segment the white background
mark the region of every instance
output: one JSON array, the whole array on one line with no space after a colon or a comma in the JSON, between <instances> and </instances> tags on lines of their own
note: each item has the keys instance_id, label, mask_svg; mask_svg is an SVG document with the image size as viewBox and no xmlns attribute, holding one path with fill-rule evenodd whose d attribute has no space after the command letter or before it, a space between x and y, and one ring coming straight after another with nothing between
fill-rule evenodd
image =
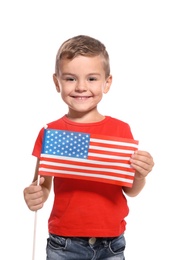
<instances>
[{"instance_id":1,"label":"white background","mask_svg":"<svg viewBox=\"0 0 173 260\"><path fill-rule=\"evenodd\" d=\"M12 1L0 1L0 105L1 127L0 145L1 171L0 202L1 207L0 222L1 256L5 259L31 260L33 247L34 213L29 210L24 202L23 189L32 182L36 160L31 154L35 139L41 127L65 114L67 110L55 88L52 79L56 53L61 43L68 38L80 34L87 34L99 39L106 45L110 56L113 79L112 87L99 106L100 112L120 119L129 123L134 136L140 143L140 149L148 150L154 156L155 166L152 172L148 177L146 187L138 197L129 199L130 214L127 219L127 225L126 238L127 242L126 255L127 260L173 259L172 242L173 227L172 192L173 132L172 115L173 107L172 100L173 78L173 15L172 1L148 0L143 1L79 0L56 0ZM37 219L36 260L45 260L45 249L47 234L47 223L52 203L52 192L42 211L38 212Z\"/></svg>"}]
</instances>

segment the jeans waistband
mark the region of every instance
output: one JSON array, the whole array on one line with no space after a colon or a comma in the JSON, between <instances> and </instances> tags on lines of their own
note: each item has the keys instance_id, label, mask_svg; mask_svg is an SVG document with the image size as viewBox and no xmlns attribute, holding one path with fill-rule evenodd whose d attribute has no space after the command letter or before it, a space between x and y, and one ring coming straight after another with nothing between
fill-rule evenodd
<instances>
[{"instance_id":1,"label":"jeans waistband","mask_svg":"<svg viewBox=\"0 0 173 260\"><path fill-rule=\"evenodd\" d=\"M91 245L93 245L97 242L107 241L108 242L118 237L72 237L72 239L80 239L87 242Z\"/></svg>"}]
</instances>

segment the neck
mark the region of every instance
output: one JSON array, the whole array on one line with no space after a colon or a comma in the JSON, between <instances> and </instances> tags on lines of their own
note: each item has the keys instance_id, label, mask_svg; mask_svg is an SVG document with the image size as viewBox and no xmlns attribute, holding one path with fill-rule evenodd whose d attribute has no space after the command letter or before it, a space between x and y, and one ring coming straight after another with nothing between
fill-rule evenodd
<instances>
[{"instance_id":1,"label":"neck","mask_svg":"<svg viewBox=\"0 0 173 260\"><path fill-rule=\"evenodd\" d=\"M82 123L90 123L102 121L102 120L106 117L102 115L97 111L93 112L93 111L89 113L85 113L73 111L69 111L67 115L66 115L68 119L70 119L72 121Z\"/></svg>"}]
</instances>

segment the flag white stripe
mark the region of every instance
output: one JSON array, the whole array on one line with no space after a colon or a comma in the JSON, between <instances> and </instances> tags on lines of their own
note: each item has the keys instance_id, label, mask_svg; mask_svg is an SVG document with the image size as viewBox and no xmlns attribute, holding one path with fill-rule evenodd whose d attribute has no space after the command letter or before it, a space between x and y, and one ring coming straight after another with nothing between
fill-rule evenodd
<instances>
[{"instance_id":1,"label":"flag white stripe","mask_svg":"<svg viewBox=\"0 0 173 260\"><path fill-rule=\"evenodd\" d=\"M125 157L123 156L116 156L104 154L90 153L89 151L88 156L91 157L95 157L109 159L116 159L125 160L129 160L130 158L130 156Z\"/></svg>"},{"instance_id":2,"label":"flag white stripe","mask_svg":"<svg viewBox=\"0 0 173 260\"><path fill-rule=\"evenodd\" d=\"M41 157L50 158L52 159L63 160L74 162L75 162L79 163L77 162L88 164L104 165L107 166L107 165L114 166L119 166L129 168L131 168L130 164L124 163L120 163L113 161L115 162L99 161L89 159L85 160L87 159L78 158L77 160L77 158L61 156L50 156L42 154ZM44 160L43 158L42 162ZM47 162L46 160L45 162Z\"/></svg>"},{"instance_id":3,"label":"flag white stripe","mask_svg":"<svg viewBox=\"0 0 173 260\"><path fill-rule=\"evenodd\" d=\"M83 166L74 165L55 162L49 162L42 160L44 161L40 161L41 164L45 164L51 166L63 167L69 169L69 168L88 170L93 171L106 172L115 173L115 172L119 174L125 174L131 176L135 175L133 174L135 173L124 170L113 169L105 168L99 168Z\"/></svg>"},{"instance_id":4,"label":"flag white stripe","mask_svg":"<svg viewBox=\"0 0 173 260\"><path fill-rule=\"evenodd\" d=\"M106 144L117 145L122 146L133 147L137 148L138 146L138 144L131 143L118 141L104 140L102 139L90 138L90 142L102 143Z\"/></svg>"},{"instance_id":5,"label":"flag white stripe","mask_svg":"<svg viewBox=\"0 0 173 260\"><path fill-rule=\"evenodd\" d=\"M91 157L95 157L108 159L123 160L124 160L128 161L130 158L130 156L125 157L123 156L117 156L102 154L92 153L88 153L88 156ZM66 160L70 159L71 160L78 161L80 159L81 162L86 162L87 164L87 161L92 161L88 159L77 158L73 157L59 156L55 155L41 154L42 157L56 159L62 159L64 158ZM106 162L106 164L110 164L110 162ZM97 162L93 160L93 164L95 162ZM100 161L99 162L100 164Z\"/></svg>"},{"instance_id":6,"label":"flag white stripe","mask_svg":"<svg viewBox=\"0 0 173 260\"><path fill-rule=\"evenodd\" d=\"M128 154L132 154L133 150L127 150L121 149L117 148L119 149L104 147L94 146L90 145L89 148L89 150L92 149L100 151L105 151L114 152Z\"/></svg>"},{"instance_id":7,"label":"flag white stripe","mask_svg":"<svg viewBox=\"0 0 173 260\"><path fill-rule=\"evenodd\" d=\"M40 171L46 172L57 173L71 175L85 176L88 177L101 178L106 179L115 180L128 183L132 183L134 181L129 179L113 176L100 174L91 174L80 172L74 172L70 171L70 172L59 170L49 169L42 167L40 167ZM54 175L55 177L57 176L55 175Z\"/></svg>"},{"instance_id":8,"label":"flag white stripe","mask_svg":"<svg viewBox=\"0 0 173 260\"><path fill-rule=\"evenodd\" d=\"M41 157L50 158L50 159L65 160L77 162L88 163L104 165L109 165L113 166L115 165L116 167L117 162L100 161L89 159L85 159L72 157L62 156L53 155L41 154ZM131 158L129 157L125 157L127 158L116 156L109 156L105 157L103 154L103 156L93 153L89 153L90 158L91 157L95 156L103 158L114 159L119 159L128 161Z\"/></svg>"}]
</instances>

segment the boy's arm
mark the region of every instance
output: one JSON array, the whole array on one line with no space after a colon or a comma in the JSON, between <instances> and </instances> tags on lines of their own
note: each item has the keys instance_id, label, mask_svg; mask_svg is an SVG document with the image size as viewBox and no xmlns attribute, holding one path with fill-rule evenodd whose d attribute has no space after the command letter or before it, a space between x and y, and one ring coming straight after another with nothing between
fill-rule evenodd
<instances>
[{"instance_id":1,"label":"boy's arm","mask_svg":"<svg viewBox=\"0 0 173 260\"><path fill-rule=\"evenodd\" d=\"M51 189L52 183L52 177L49 176L41 177L40 176L39 185L37 185L38 174L39 160L38 158L36 165L35 174L33 180L33 182L27 187L23 190L24 199L27 205L30 210L35 211L42 208L49 195Z\"/></svg>"},{"instance_id":2,"label":"boy's arm","mask_svg":"<svg viewBox=\"0 0 173 260\"><path fill-rule=\"evenodd\" d=\"M147 152L138 150L132 155L131 162L131 166L136 170L135 175L135 176L132 188L127 187L123 187L123 190L128 196L133 197L138 195L141 191L145 185L146 181L146 176L151 172L154 165L154 162L152 156Z\"/></svg>"}]
</instances>

